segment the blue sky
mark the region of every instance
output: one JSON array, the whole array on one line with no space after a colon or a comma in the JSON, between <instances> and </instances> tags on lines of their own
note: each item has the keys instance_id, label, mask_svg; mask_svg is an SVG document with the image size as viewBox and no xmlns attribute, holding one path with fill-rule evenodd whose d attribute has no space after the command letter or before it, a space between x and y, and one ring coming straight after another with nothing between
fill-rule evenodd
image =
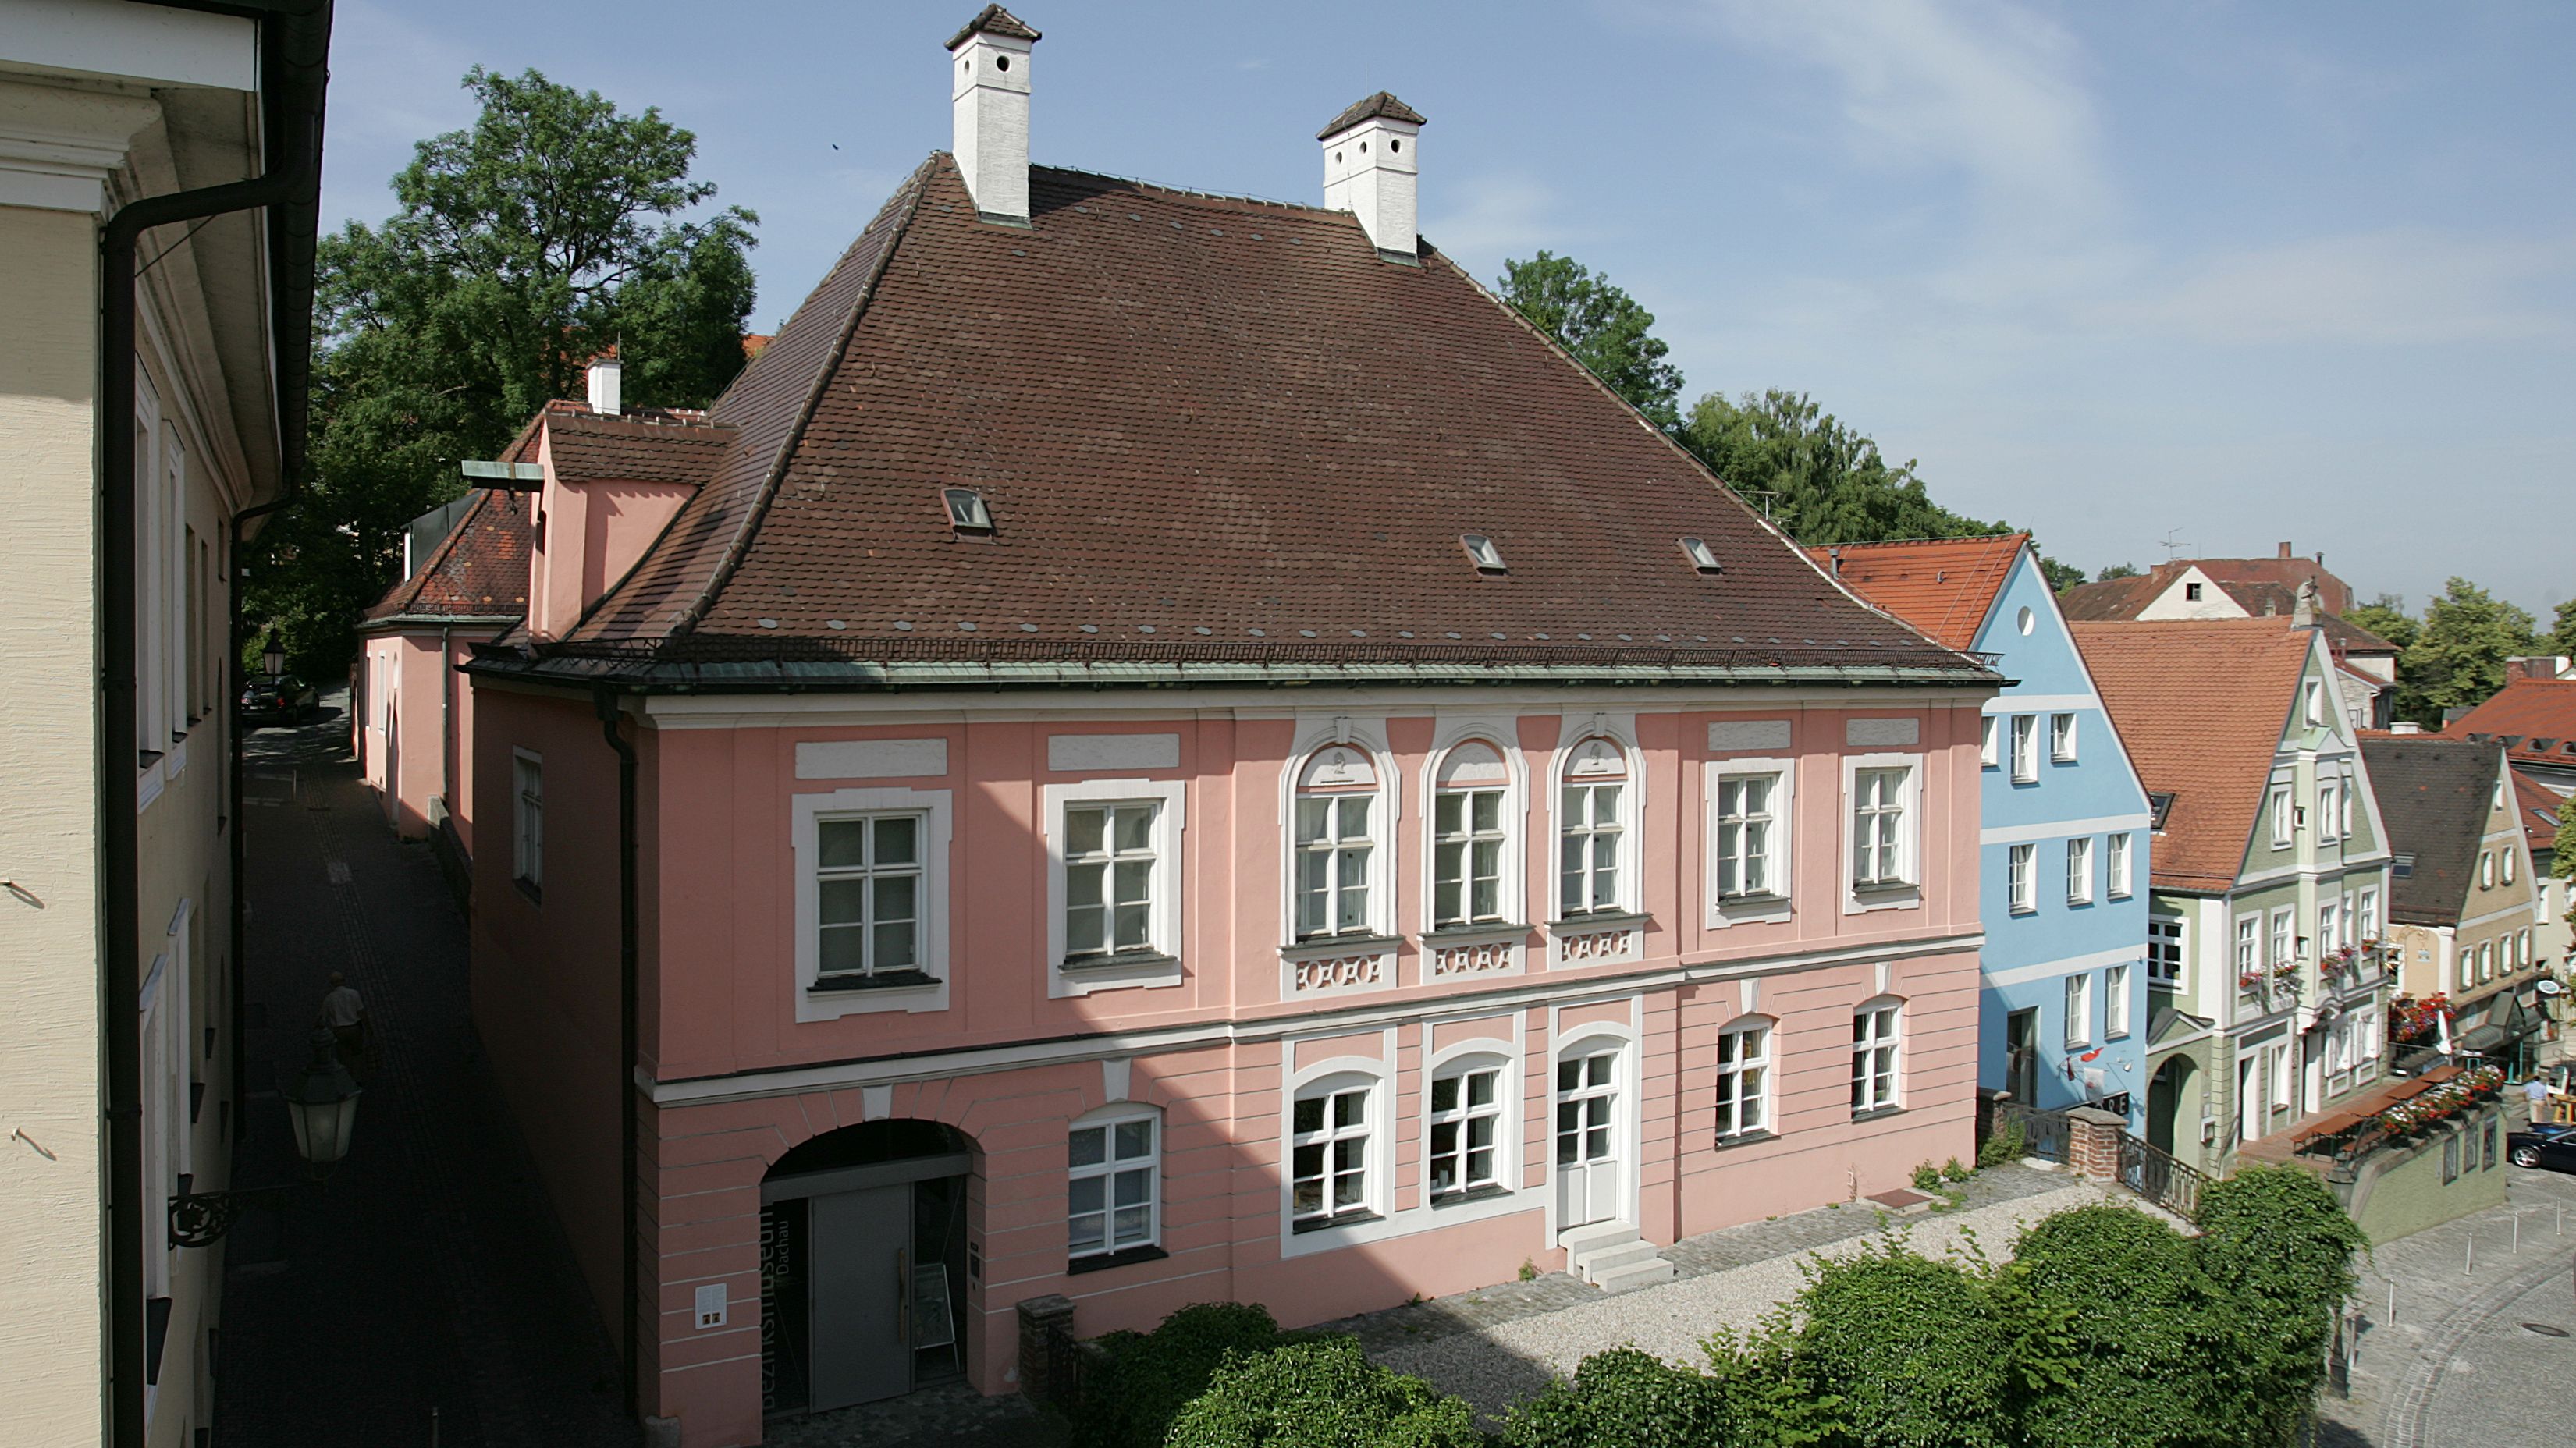
<instances>
[{"instance_id":1,"label":"blue sky","mask_svg":"<svg viewBox=\"0 0 2576 1448\"><path fill-rule=\"evenodd\" d=\"M1424 112L1422 231L1483 278L1544 247L1601 269L1652 309L1694 396L1777 386L1803 390L1920 470L1945 505L2032 528L2051 554L2087 568L2166 556L2265 554L2286 538L2369 593L2423 598L2460 573L2544 615L2576 582L2576 4L2088 4L1579 0L1572 3L1228 5L1032 0L1015 12L1045 33L1032 66L1034 159L1188 187L1301 201L1321 197L1315 129L1350 100L1385 87ZM700 174L761 215L759 329L790 312L901 176L950 136L943 43L975 3L502 4L491 0L342 0L334 63L325 220L381 218L412 141L471 119L457 79L469 65L538 70L695 130Z\"/></svg>"}]
</instances>

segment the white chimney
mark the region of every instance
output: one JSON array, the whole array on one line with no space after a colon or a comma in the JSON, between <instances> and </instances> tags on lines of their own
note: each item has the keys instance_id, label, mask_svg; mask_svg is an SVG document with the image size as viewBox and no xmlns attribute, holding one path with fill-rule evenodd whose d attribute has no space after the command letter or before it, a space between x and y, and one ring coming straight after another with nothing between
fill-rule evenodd
<instances>
[{"instance_id":1,"label":"white chimney","mask_svg":"<svg viewBox=\"0 0 2576 1448\"><path fill-rule=\"evenodd\" d=\"M1320 132L1325 164L1324 207L1353 212L1379 252L1409 258L1417 256L1417 138L1426 118L1383 90L1349 107Z\"/></svg>"},{"instance_id":2,"label":"white chimney","mask_svg":"<svg viewBox=\"0 0 2576 1448\"><path fill-rule=\"evenodd\" d=\"M1030 56L1040 34L996 4L987 6L946 44L952 59L953 154L973 203L985 219L1025 225L1029 222L1028 180L1029 156Z\"/></svg>"},{"instance_id":3,"label":"white chimney","mask_svg":"<svg viewBox=\"0 0 2576 1448\"><path fill-rule=\"evenodd\" d=\"M621 411L622 393L622 364L614 355L595 358L588 366L588 402L591 412L617 416Z\"/></svg>"}]
</instances>

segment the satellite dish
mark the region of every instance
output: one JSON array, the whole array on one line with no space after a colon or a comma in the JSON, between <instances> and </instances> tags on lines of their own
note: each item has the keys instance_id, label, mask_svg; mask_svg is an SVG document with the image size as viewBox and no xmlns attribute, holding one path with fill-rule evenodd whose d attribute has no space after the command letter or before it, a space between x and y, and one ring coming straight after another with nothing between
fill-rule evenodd
<instances>
[{"instance_id":1,"label":"satellite dish","mask_svg":"<svg viewBox=\"0 0 2576 1448\"><path fill-rule=\"evenodd\" d=\"M2536 983L2535 990L2544 997L2554 998L2564 993L2564 988L2557 980L2544 978Z\"/></svg>"}]
</instances>

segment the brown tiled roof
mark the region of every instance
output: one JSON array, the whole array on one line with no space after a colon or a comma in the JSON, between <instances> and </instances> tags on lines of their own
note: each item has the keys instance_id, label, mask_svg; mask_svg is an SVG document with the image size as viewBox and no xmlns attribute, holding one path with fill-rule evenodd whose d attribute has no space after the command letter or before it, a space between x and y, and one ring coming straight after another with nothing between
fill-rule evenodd
<instances>
[{"instance_id":1,"label":"brown tiled roof","mask_svg":"<svg viewBox=\"0 0 2576 1448\"><path fill-rule=\"evenodd\" d=\"M1389 92L1379 91L1349 106L1317 133L1317 140L1326 139L1365 120L1380 117L1419 125L1428 123L1426 118Z\"/></svg>"},{"instance_id":2,"label":"brown tiled roof","mask_svg":"<svg viewBox=\"0 0 2576 1448\"><path fill-rule=\"evenodd\" d=\"M2547 854L2555 851L2559 812L2568 796L2535 779L2527 771L2517 768L2510 771L2516 793L2516 819L2525 831L2529 848L2538 854Z\"/></svg>"},{"instance_id":3,"label":"brown tiled roof","mask_svg":"<svg viewBox=\"0 0 2576 1448\"><path fill-rule=\"evenodd\" d=\"M2504 742L2508 757L2519 762L2548 763L2564 768L2576 767L2576 680L2545 680L2508 676L2506 687L2445 727L2447 735L2488 735Z\"/></svg>"},{"instance_id":4,"label":"brown tiled roof","mask_svg":"<svg viewBox=\"0 0 2576 1448\"><path fill-rule=\"evenodd\" d=\"M447 535L412 574L396 585L363 616L366 625L383 625L397 620L498 619L524 616L534 534L532 498L501 491L477 490L474 500Z\"/></svg>"},{"instance_id":5,"label":"brown tiled roof","mask_svg":"<svg viewBox=\"0 0 2576 1448\"><path fill-rule=\"evenodd\" d=\"M1944 646L1967 651L2029 537L2024 532L1983 537L1807 547L1809 557L1868 602L1900 618Z\"/></svg>"},{"instance_id":6,"label":"brown tiled roof","mask_svg":"<svg viewBox=\"0 0 2576 1448\"><path fill-rule=\"evenodd\" d=\"M2071 621L2131 620L2168 586L2180 568L2168 563L2143 574L2078 585L2057 595L2060 611Z\"/></svg>"},{"instance_id":7,"label":"brown tiled roof","mask_svg":"<svg viewBox=\"0 0 2576 1448\"><path fill-rule=\"evenodd\" d=\"M1415 266L1384 262L1350 214L1190 193L1046 167L1033 170L1029 229L980 222L948 157L936 155L912 176L712 411L736 436L712 476L638 568L572 633L566 654L664 661L1007 659L1397 664L1473 657L1540 666L1650 656L1726 669L1968 679L1984 671L1856 602L1672 442L1436 250ZM954 535L939 496L947 486L980 490L998 526L989 539ZM1470 532L1493 538L1509 571L1480 575L1458 542ZM1682 535L1706 539L1725 571L1702 576L1677 544Z\"/></svg>"},{"instance_id":8,"label":"brown tiled roof","mask_svg":"<svg viewBox=\"0 0 2576 1448\"><path fill-rule=\"evenodd\" d=\"M548 448L558 477L568 481L621 481L702 484L713 474L734 431L705 422L702 414L628 413L610 416L580 409L549 413L547 423Z\"/></svg>"},{"instance_id":9,"label":"brown tiled roof","mask_svg":"<svg viewBox=\"0 0 2576 1448\"><path fill-rule=\"evenodd\" d=\"M2146 791L2173 796L2171 810L2151 853L2154 881L2161 888L2219 893L2231 888L2242 866L2311 641L2309 632L2284 628L2276 618L2139 622L2075 622L2070 628Z\"/></svg>"},{"instance_id":10,"label":"brown tiled roof","mask_svg":"<svg viewBox=\"0 0 2576 1448\"><path fill-rule=\"evenodd\" d=\"M2299 584L2313 580L2319 588L2319 612L2339 618L2352 609L2351 587L2312 559L2295 558L2175 559L2159 564L2140 575L2079 585L2058 596L2061 609L2071 621L2133 619L2186 572L2196 568L2252 616L2275 614L2286 618L2294 612ZM2329 641L2364 651L2394 651L2394 646L2354 625L2341 624L2342 636Z\"/></svg>"},{"instance_id":11,"label":"brown tiled roof","mask_svg":"<svg viewBox=\"0 0 2576 1448\"><path fill-rule=\"evenodd\" d=\"M979 32L1034 42L1042 39L1042 34L1019 20L998 4L988 4L946 43L946 48L953 51Z\"/></svg>"},{"instance_id":12,"label":"brown tiled roof","mask_svg":"<svg viewBox=\"0 0 2576 1448\"><path fill-rule=\"evenodd\" d=\"M2362 731L2359 744L2386 830L2388 849L2414 856L2410 872L2391 881L2390 918L2404 923L2458 924L2484 836L2500 765L2497 746L2433 734Z\"/></svg>"}]
</instances>

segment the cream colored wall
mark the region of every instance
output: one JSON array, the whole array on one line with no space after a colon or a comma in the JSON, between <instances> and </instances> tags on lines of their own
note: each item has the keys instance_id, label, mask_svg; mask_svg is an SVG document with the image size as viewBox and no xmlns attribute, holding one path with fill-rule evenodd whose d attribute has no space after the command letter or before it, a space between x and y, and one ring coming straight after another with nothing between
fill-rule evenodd
<instances>
[{"instance_id":1,"label":"cream colored wall","mask_svg":"<svg viewBox=\"0 0 2576 1448\"><path fill-rule=\"evenodd\" d=\"M0 1253L0 1383L0 1443L36 1446L100 1441L101 1185L98 1084L96 885L92 411L96 376L95 221L84 214L0 207L0 248L10 279L0 290L0 495L10 519L11 546L0 589L0 775L0 937Z\"/></svg>"}]
</instances>

